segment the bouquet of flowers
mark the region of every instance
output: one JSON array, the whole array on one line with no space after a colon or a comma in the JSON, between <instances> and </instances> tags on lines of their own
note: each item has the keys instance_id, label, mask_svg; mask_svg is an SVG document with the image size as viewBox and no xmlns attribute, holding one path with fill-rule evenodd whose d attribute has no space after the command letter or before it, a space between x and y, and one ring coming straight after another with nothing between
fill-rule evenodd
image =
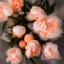
<instances>
[{"instance_id":1,"label":"bouquet of flowers","mask_svg":"<svg viewBox=\"0 0 64 64\"><path fill-rule=\"evenodd\" d=\"M7 0L6 2L2 2L1 0L0 5L0 22L4 22L3 23L2 29L4 33L3 34L1 37L1 39L2 39L8 42L8 43L10 47L7 51L6 53L7 57L6 61L9 62L11 62L11 64L19 64L19 63L24 61L24 56L27 59L31 60L34 64L36 63L34 62L33 58L37 58L36 59L40 56L41 56L41 60L54 59L59 59L61 58L58 50L58 46L55 44L51 42L59 38L63 32L61 28L62 26L62 22L58 17L53 14L54 8L56 4L55 2L53 5L50 5L48 1L49 0L44 0L46 1L42 0L38 1L38 0L34 3L29 2L31 1L21 0Z\"/></svg>"}]
</instances>

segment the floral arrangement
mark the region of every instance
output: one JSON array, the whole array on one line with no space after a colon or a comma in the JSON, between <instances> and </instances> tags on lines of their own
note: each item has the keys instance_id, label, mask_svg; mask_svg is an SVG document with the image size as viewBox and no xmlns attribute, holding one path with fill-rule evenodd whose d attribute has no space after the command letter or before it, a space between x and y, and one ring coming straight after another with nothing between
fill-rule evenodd
<instances>
[{"instance_id":1,"label":"floral arrangement","mask_svg":"<svg viewBox=\"0 0 64 64\"><path fill-rule=\"evenodd\" d=\"M49 0L42 1L44 0L40 0L40 3L38 0L34 3L33 4L29 1L23 0L7 0L7 2L2 2L1 0L0 5L0 22L4 22L3 23L2 29L4 33L3 34L1 37L1 39L2 39L8 42L8 43L10 47L7 51L6 53L7 57L6 61L9 62L11 62L11 64L19 64L19 63L24 61L23 57L24 59L24 57L30 60L35 64L34 60L32 59L35 58L37 59L40 55L41 56L41 60L56 59L61 59L61 58L60 54L58 50L58 46L55 44L51 42L57 39L62 36L63 31L61 27L62 27L62 22L57 16L53 14L54 8L56 4L55 2L53 5L50 5L48 1Z\"/></svg>"}]
</instances>

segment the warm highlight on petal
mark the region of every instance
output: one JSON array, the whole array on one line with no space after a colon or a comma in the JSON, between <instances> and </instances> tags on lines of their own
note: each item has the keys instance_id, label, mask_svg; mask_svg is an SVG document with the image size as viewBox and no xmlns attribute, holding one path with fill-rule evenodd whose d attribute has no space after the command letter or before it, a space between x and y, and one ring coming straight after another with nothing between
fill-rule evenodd
<instances>
[{"instance_id":1,"label":"warm highlight on petal","mask_svg":"<svg viewBox=\"0 0 64 64\"><path fill-rule=\"evenodd\" d=\"M53 42L50 42L46 43L43 47L42 51L42 55L44 55L44 59L61 59L58 49L58 46L57 45L52 43Z\"/></svg>"},{"instance_id":2,"label":"warm highlight on petal","mask_svg":"<svg viewBox=\"0 0 64 64\"><path fill-rule=\"evenodd\" d=\"M26 45L26 42L23 40L22 39L19 43L20 48L24 49Z\"/></svg>"},{"instance_id":3,"label":"warm highlight on petal","mask_svg":"<svg viewBox=\"0 0 64 64\"><path fill-rule=\"evenodd\" d=\"M9 16L13 14L13 10L11 6L10 7L9 3L5 2L0 2L0 22L6 21L8 19L8 15Z\"/></svg>"},{"instance_id":4,"label":"warm highlight on petal","mask_svg":"<svg viewBox=\"0 0 64 64\"><path fill-rule=\"evenodd\" d=\"M40 52L41 52L41 48L38 41L37 40L33 40L29 42L28 41L26 48L25 46L26 52L25 53L27 58L30 58L35 56L39 56Z\"/></svg>"},{"instance_id":5,"label":"warm highlight on petal","mask_svg":"<svg viewBox=\"0 0 64 64\"><path fill-rule=\"evenodd\" d=\"M7 52L7 56L9 57L6 59L16 64L20 62L21 60L22 62L22 53L20 49L16 47L12 48L10 48Z\"/></svg>"},{"instance_id":6,"label":"warm highlight on petal","mask_svg":"<svg viewBox=\"0 0 64 64\"><path fill-rule=\"evenodd\" d=\"M43 9L37 6L33 6L30 11L29 14L28 13L26 17L28 21L30 21L37 20L41 15L45 15L45 13Z\"/></svg>"},{"instance_id":7,"label":"warm highlight on petal","mask_svg":"<svg viewBox=\"0 0 64 64\"><path fill-rule=\"evenodd\" d=\"M31 42L29 41L34 40L34 36L30 34L26 34L24 38L25 43L26 42Z\"/></svg>"},{"instance_id":8,"label":"warm highlight on petal","mask_svg":"<svg viewBox=\"0 0 64 64\"><path fill-rule=\"evenodd\" d=\"M23 0L8 0L8 2L12 5L14 12L18 12L22 10L21 9L24 5L24 4Z\"/></svg>"},{"instance_id":9,"label":"warm highlight on petal","mask_svg":"<svg viewBox=\"0 0 64 64\"><path fill-rule=\"evenodd\" d=\"M60 37L62 33L63 32L61 28L62 24L62 22L58 17L54 16L45 16L47 17L43 18L42 17L37 20L33 23L33 28L34 32L38 34L40 37L40 38L44 40L53 39ZM52 37L51 38L51 36L52 36Z\"/></svg>"},{"instance_id":10,"label":"warm highlight on petal","mask_svg":"<svg viewBox=\"0 0 64 64\"><path fill-rule=\"evenodd\" d=\"M13 35L17 36L19 38L23 36L25 34L26 30L24 26L16 25L18 26L14 26L13 29Z\"/></svg>"}]
</instances>

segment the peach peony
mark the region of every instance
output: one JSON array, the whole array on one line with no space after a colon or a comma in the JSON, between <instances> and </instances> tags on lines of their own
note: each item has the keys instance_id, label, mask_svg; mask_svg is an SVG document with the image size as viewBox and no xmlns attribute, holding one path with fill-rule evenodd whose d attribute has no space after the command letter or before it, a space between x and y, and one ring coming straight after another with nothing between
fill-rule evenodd
<instances>
[{"instance_id":1,"label":"peach peony","mask_svg":"<svg viewBox=\"0 0 64 64\"><path fill-rule=\"evenodd\" d=\"M39 31L46 31L46 26L45 21L46 23L46 17L48 16L44 15L46 16L43 16L39 18L38 17L38 21L37 19L33 24L33 27L32 27L35 33L39 33Z\"/></svg>"},{"instance_id":2,"label":"peach peony","mask_svg":"<svg viewBox=\"0 0 64 64\"><path fill-rule=\"evenodd\" d=\"M14 12L18 12L22 10L21 9L24 5L24 4L23 0L8 0L8 2L12 5Z\"/></svg>"},{"instance_id":3,"label":"peach peony","mask_svg":"<svg viewBox=\"0 0 64 64\"><path fill-rule=\"evenodd\" d=\"M58 46L57 45L50 42L46 43L43 47L42 53L43 51L42 55L44 56L44 59L60 59L61 58L58 50Z\"/></svg>"},{"instance_id":4,"label":"peach peony","mask_svg":"<svg viewBox=\"0 0 64 64\"><path fill-rule=\"evenodd\" d=\"M30 34L26 34L24 38L25 43L26 42L31 42L29 41L34 40L34 36Z\"/></svg>"},{"instance_id":5,"label":"peach peony","mask_svg":"<svg viewBox=\"0 0 64 64\"><path fill-rule=\"evenodd\" d=\"M52 39L59 38L63 32L61 28L62 24L62 22L58 17L54 16L48 16L47 20L46 21L46 25L47 29L46 27L46 32L41 31L39 34L40 37L45 40L50 39ZM51 38L51 36L52 36L52 37Z\"/></svg>"},{"instance_id":6,"label":"peach peony","mask_svg":"<svg viewBox=\"0 0 64 64\"><path fill-rule=\"evenodd\" d=\"M11 5L9 3L5 2L3 2L2 5L3 9L3 13L7 16L11 16L13 14L13 10Z\"/></svg>"},{"instance_id":7,"label":"peach peony","mask_svg":"<svg viewBox=\"0 0 64 64\"><path fill-rule=\"evenodd\" d=\"M13 10L11 6L10 7L9 3L5 2L0 2L0 22L5 21L9 18L7 17L13 14Z\"/></svg>"},{"instance_id":8,"label":"peach peony","mask_svg":"<svg viewBox=\"0 0 64 64\"><path fill-rule=\"evenodd\" d=\"M21 49L25 48L26 44L27 43L23 40L22 39L19 43L20 48L23 48Z\"/></svg>"},{"instance_id":9,"label":"peach peony","mask_svg":"<svg viewBox=\"0 0 64 64\"><path fill-rule=\"evenodd\" d=\"M21 60L22 62L22 52L19 48L15 47L10 49L7 51L7 54L8 58L6 60L7 62L12 61L10 62L16 64L20 63Z\"/></svg>"},{"instance_id":10,"label":"peach peony","mask_svg":"<svg viewBox=\"0 0 64 64\"><path fill-rule=\"evenodd\" d=\"M47 16L45 19L41 18L40 18L36 21L33 23L33 28L34 32L36 32L40 37L40 38L44 40L53 39L57 38L61 36L62 30L61 28L62 22L58 17L54 16ZM52 36L52 37L51 38L51 36Z\"/></svg>"},{"instance_id":11,"label":"peach peony","mask_svg":"<svg viewBox=\"0 0 64 64\"><path fill-rule=\"evenodd\" d=\"M23 36L25 34L26 30L24 26L16 25L18 26L14 26L13 29L13 35L17 36L19 38Z\"/></svg>"},{"instance_id":12,"label":"peach peony","mask_svg":"<svg viewBox=\"0 0 64 64\"><path fill-rule=\"evenodd\" d=\"M33 41L28 42L26 48L25 46L26 52L27 53L25 53L27 58L30 58L35 56L39 56L41 49L41 48L38 41L36 40L31 40Z\"/></svg>"},{"instance_id":13,"label":"peach peony","mask_svg":"<svg viewBox=\"0 0 64 64\"><path fill-rule=\"evenodd\" d=\"M27 15L27 17L26 17L29 21L36 20L42 15L46 14L45 13L43 9L37 6L33 6L30 11Z\"/></svg>"}]
</instances>

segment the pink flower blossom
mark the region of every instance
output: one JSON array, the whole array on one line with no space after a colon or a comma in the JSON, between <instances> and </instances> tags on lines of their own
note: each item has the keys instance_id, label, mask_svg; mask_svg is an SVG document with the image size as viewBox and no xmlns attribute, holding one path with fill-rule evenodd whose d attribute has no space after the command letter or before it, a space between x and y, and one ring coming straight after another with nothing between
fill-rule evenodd
<instances>
[{"instance_id":1,"label":"pink flower blossom","mask_svg":"<svg viewBox=\"0 0 64 64\"><path fill-rule=\"evenodd\" d=\"M33 6L30 11L27 15L27 17L26 17L29 21L36 20L42 15L46 14L45 13L43 9L37 6Z\"/></svg>"},{"instance_id":2,"label":"pink flower blossom","mask_svg":"<svg viewBox=\"0 0 64 64\"><path fill-rule=\"evenodd\" d=\"M8 49L6 55L7 53L7 57L8 56L6 60L7 62L12 61L10 62L16 64L20 63L21 60L22 62L22 52L19 48L16 47Z\"/></svg>"},{"instance_id":3,"label":"pink flower blossom","mask_svg":"<svg viewBox=\"0 0 64 64\"><path fill-rule=\"evenodd\" d=\"M22 10L21 9L24 5L24 1L22 0L8 0L8 1L11 5L13 8L14 12L18 12Z\"/></svg>"},{"instance_id":4,"label":"pink flower blossom","mask_svg":"<svg viewBox=\"0 0 64 64\"><path fill-rule=\"evenodd\" d=\"M33 23L33 28L34 32L36 32L40 37L40 38L44 40L53 39L60 37L62 33L63 32L61 28L62 24L62 22L58 17L54 16L47 16L47 17L43 19L44 18L40 18ZM52 37L51 38L51 36L52 36Z\"/></svg>"},{"instance_id":5,"label":"pink flower blossom","mask_svg":"<svg viewBox=\"0 0 64 64\"><path fill-rule=\"evenodd\" d=\"M13 14L13 10L11 5L7 2L2 2L3 12L6 16L11 16Z\"/></svg>"},{"instance_id":6,"label":"pink flower blossom","mask_svg":"<svg viewBox=\"0 0 64 64\"><path fill-rule=\"evenodd\" d=\"M5 2L0 2L0 22L6 21L8 19L8 15L9 16L13 14L13 10L11 6L10 7L9 3Z\"/></svg>"},{"instance_id":7,"label":"pink flower blossom","mask_svg":"<svg viewBox=\"0 0 64 64\"><path fill-rule=\"evenodd\" d=\"M26 30L24 26L16 25L18 26L14 26L13 28L13 32L12 30L14 36L17 36L19 38L23 36L25 34Z\"/></svg>"},{"instance_id":8,"label":"pink flower blossom","mask_svg":"<svg viewBox=\"0 0 64 64\"><path fill-rule=\"evenodd\" d=\"M57 45L52 43L53 42L49 42L44 45L43 46L42 50L42 54L44 57L44 59L61 59L58 49L58 46Z\"/></svg>"},{"instance_id":9,"label":"pink flower blossom","mask_svg":"<svg viewBox=\"0 0 64 64\"><path fill-rule=\"evenodd\" d=\"M36 56L39 56L41 49L41 48L38 41L37 40L33 40L29 42L28 41L26 48L25 46L26 52L27 53L25 53L28 59L29 58Z\"/></svg>"},{"instance_id":10,"label":"pink flower blossom","mask_svg":"<svg viewBox=\"0 0 64 64\"><path fill-rule=\"evenodd\" d=\"M46 17L48 16L44 15L43 16L38 18L38 20L37 20L33 23L33 27L32 27L35 33L39 33L39 31L45 31L46 30L46 26L45 21L46 23Z\"/></svg>"}]
</instances>

